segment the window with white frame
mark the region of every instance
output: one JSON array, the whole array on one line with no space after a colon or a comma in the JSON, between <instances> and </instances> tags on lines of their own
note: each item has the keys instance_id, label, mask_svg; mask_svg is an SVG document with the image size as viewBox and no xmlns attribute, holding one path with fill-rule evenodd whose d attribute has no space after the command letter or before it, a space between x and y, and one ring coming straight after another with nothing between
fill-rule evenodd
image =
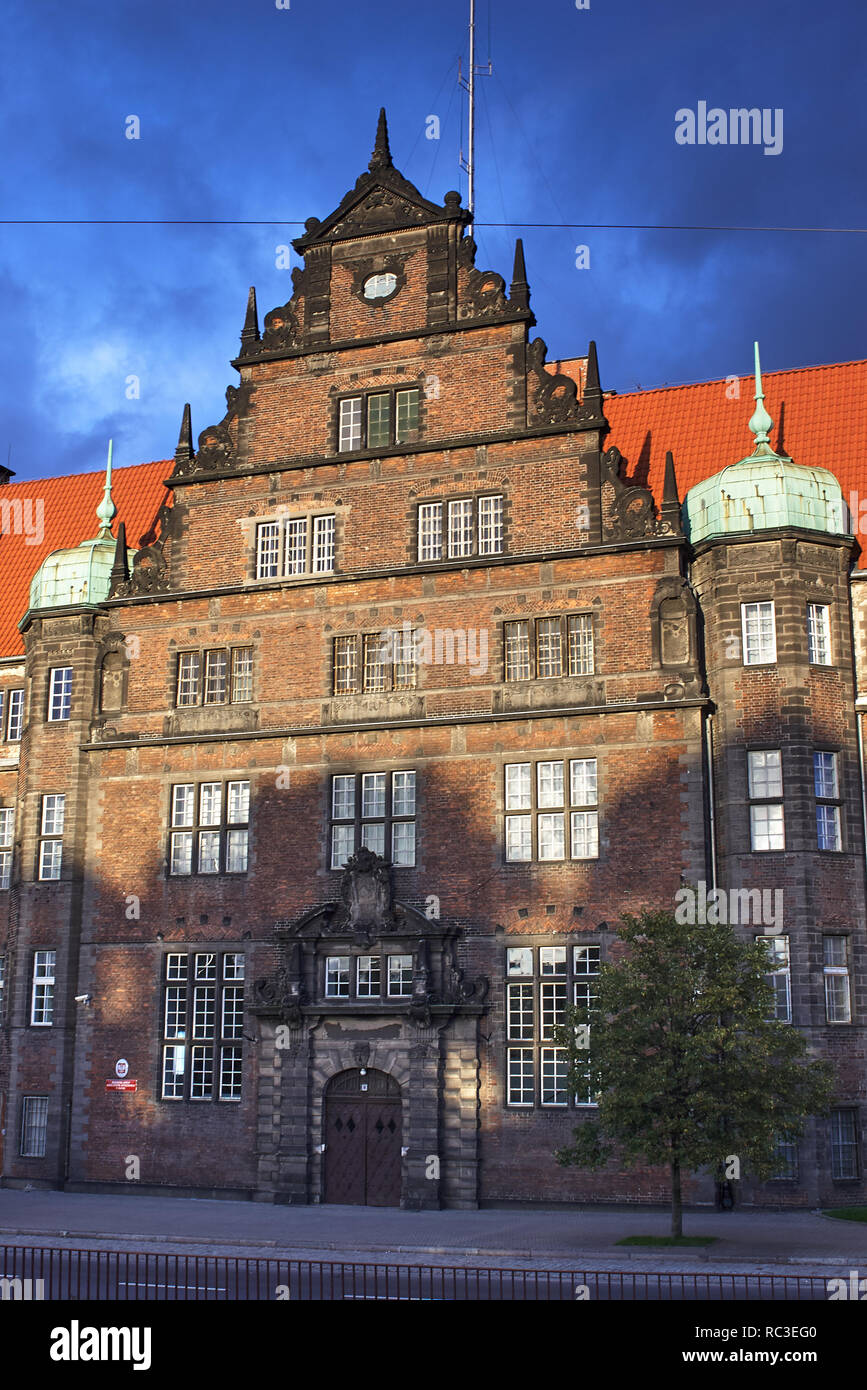
<instances>
[{"instance_id":1,"label":"window with white frame","mask_svg":"<svg viewBox=\"0 0 867 1390\"><path fill-rule=\"evenodd\" d=\"M43 1158L46 1152L48 1113L48 1096L26 1095L22 1099L21 1124L19 1144L19 1156Z\"/></svg>"},{"instance_id":2,"label":"window with white frame","mask_svg":"<svg viewBox=\"0 0 867 1390\"><path fill-rule=\"evenodd\" d=\"M11 689L6 691L0 691L0 741L19 742L22 736L23 720L24 689Z\"/></svg>"},{"instance_id":3,"label":"window with white frame","mask_svg":"<svg viewBox=\"0 0 867 1390\"><path fill-rule=\"evenodd\" d=\"M583 676L594 673L594 638L592 613L580 613L562 616L508 621L504 625L504 676L507 681Z\"/></svg>"},{"instance_id":4,"label":"window with white frame","mask_svg":"<svg viewBox=\"0 0 867 1390\"><path fill-rule=\"evenodd\" d=\"M841 807L839 790L838 757L837 752L814 751L814 789L816 800L817 845L820 850L842 851L841 824Z\"/></svg>"},{"instance_id":5,"label":"window with white frame","mask_svg":"<svg viewBox=\"0 0 867 1390\"><path fill-rule=\"evenodd\" d=\"M751 750L747 752L751 850L755 852L785 850L785 839L781 750Z\"/></svg>"},{"instance_id":6,"label":"window with white frame","mask_svg":"<svg viewBox=\"0 0 867 1390\"><path fill-rule=\"evenodd\" d=\"M338 452L385 449L417 440L419 432L420 391L418 387L374 391L342 399L339 404Z\"/></svg>"},{"instance_id":7,"label":"window with white frame","mask_svg":"<svg viewBox=\"0 0 867 1390\"><path fill-rule=\"evenodd\" d=\"M506 860L511 862L539 861L543 862L598 858L597 760L593 758L506 764L505 769L505 816L504 839Z\"/></svg>"},{"instance_id":8,"label":"window with white frame","mask_svg":"<svg viewBox=\"0 0 867 1390\"><path fill-rule=\"evenodd\" d=\"M848 938L843 935L826 935L823 939L823 972L826 1022L830 1024L851 1024L851 997L848 949Z\"/></svg>"},{"instance_id":9,"label":"window with white frame","mask_svg":"<svg viewBox=\"0 0 867 1390\"><path fill-rule=\"evenodd\" d=\"M414 867L416 860L416 775L414 771L403 770L392 772L372 772L360 774L339 774L332 777L331 788L330 868L340 870L359 847L364 847L390 861L395 867Z\"/></svg>"},{"instance_id":10,"label":"window with white frame","mask_svg":"<svg viewBox=\"0 0 867 1390\"><path fill-rule=\"evenodd\" d=\"M499 554L504 550L503 495L497 495L460 498L450 500L422 503L418 507L417 552L418 562Z\"/></svg>"},{"instance_id":11,"label":"window with white frame","mask_svg":"<svg viewBox=\"0 0 867 1390\"><path fill-rule=\"evenodd\" d=\"M597 945L572 947L573 987L573 1005L581 1011L581 1021L592 1027L592 1017L598 1010L598 991L601 962L601 948ZM591 1088L588 1073L586 1089L576 1093L574 1099L577 1106L592 1106L597 1104L597 1099Z\"/></svg>"},{"instance_id":12,"label":"window with white frame","mask_svg":"<svg viewBox=\"0 0 867 1390\"><path fill-rule=\"evenodd\" d=\"M848 1108L832 1110L829 1121L831 1156L831 1177L836 1180L858 1179L860 1171L857 1123L857 1111Z\"/></svg>"},{"instance_id":13,"label":"window with white frame","mask_svg":"<svg viewBox=\"0 0 867 1390\"><path fill-rule=\"evenodd\" d=\"M567 1060L566 1049L556 1044L553 1031L564 1023L567 1003L582 1005L590 1012L595 1011L601 948L597 945L568 948L564 946L506 948L506 1107L564 1107L571 1103L566 1082ZM570 1097L576 1107L596 1104L588 1090Z\"/></svg>"},{"instance_id":14,"label":"window with white frame","mask_svg":"<svg viewBox=\"0 0 867 1390\"><path fill-rule=\"evenodd\" d=\"M11 883L14 823L14 807L0 807L0 891L9 890Z\"/></svg>"},{"instance_id":15,"label":"window with white frame","mask_svg":"<svg viewBox=\"0 0 867 1390\"><path fill-rule=\"evenodd\" d=\"M178 654L176 693L176 705L180 708L205 704L246 703L252 701L253 647L209 649L205 651L183 651Z\"/></svg>"},{"instance_id":16,"label":"window with white frame","mask_svg":"<svg viewBox=\"0 0 867 1390\"><path fill-rule=\"evenodd\" d=\"M403 628L395 628L373 633L344 635L333 638L333 694L379 693L415 689L417 676L416 659L416 631Z\"/></svg>"},{"instance_id":17,"label":"window with white frame","mask_svg":"<svg viewBox=\"0 0 867 1390\"><path fill-rule=\"evenodd\" d=\"M773 991L774 998L773 1009L770 1019L788 1023L792 1021L791 982L790 944L788 935L756 938L764 944L768 957L768 967L766 978Z\"/></svg>"},{"instance_id":18,"label":"window with white frame","mask_svg":"<svg viewBox=\"0 0 867 1390\"><path fill-rule=\"evenodd\" d=\"M811 664L831 665L830 605L809 603L807 607L808 659Z\"/></svg>"},{"instance_id":19,"label":"window with white frame","mask_svg":"<svg viewBox=\"0 0 867 1390\"><path fill-rule=\"evenodd\" d=\"M34 952L30 1020L32 1026L41 1027L49 1027L53 1025L55 981L56 959L56 952L52 950L38 950Z\"/></svg>"},{"instance_id":20,"label":"window with white frame","mask_svg":"<svg viewBox=\"0 0 867 1390\"><path fill-rule=\"evenodd\" d=\"M165 956L163 985L162 1054L162 1099L177 1101L239 1101L241 1097L243 1056L245 959L242 952L171 952Z\"/></svg>"},{"instance_id":21,"label":"window with white frame","mask_svg":"<svg viewBox=\"0 0 867 1390\"><path fill-rule=\"evenodd\" d=\"M249 803L250 785L247 779L174 785L171 789L169 848L169 871L171 876L186 876L194 874L241 874L247 872L249 843Z\"/></svg>"},{"instance_id":22,"label":"window with white frame","mask_svg":"<svg viewBox=\"0 0 867 1390\"><path fill-rule=\"evenodd\" d=\"M48 722L58 722L70 719L71 711L72 677L73 671L72 667L51 668L49 676Z\"/></svg>"},{"instance_id":23,"label":"window with white frame","mask_svg":"<svg viewBox=\"0 0 867 1390\"><path fill-rule=\"evenodd\" d=\"M65 794L48 794L42 796L40 815L40 833L38 853L38 876L40 880L51 881L60 879L62 863L62 841L65 819Z\"/></svg>"},{"instance_id":24,"label":"window with white frame","mask_svg":"<svg viewBox=\"0 0 867 1390\"><path fill-rule=\"evenodd\" d=\"M347 956L328 956L325 962L325 986L324 993L326 998L349 998L350 988L350 972L351 958Z\"/></svg>"},{"instance_id":25,"label":"window with white frame","mask_svg":"<svg viewBox=\"0 0 867 1390\"><path fill-rule=\"evenodd\" d=\"M769 664L776 662L776 642L774 605L772 600L741 604L743 652L743 665Z\"/></svg>"},{"instance_id":26,"label":"window with white frame","mask_svg":"<svg viewBox=\"0 0 867 1390\"><path fill-rule=\"evenodd\" d=\"M413 959L411 954L392 954L387 957L388 981L388 997L409 997L412 992L413 970Z\"/></svg>"},{"instance_id":27,"label":"window with white frame","mask_svg":"<svg viewBox=\"0 0 867 1390\"><path fill-rule=\"evenodd\" d=\"M336 514L324 514L274 520L258 524L256 532L256 579L286 578L312 574L325 574L334 572Z\"/></svg>"},{"instance_id":28,"label":"window with white frame","mask_svg":"<svg viewBox=\"0 0 867 1390\"><path fill-rule=\"evenodd\" d=\"M363 1002L377 1001L383 997L383 982L386 982L386 996L390 999L408 999L412 994L413 958L411 954L396 953L383 956L366 954L327 956L324 961L324 998L329 999L351 999Z\"/></svg>"}]
</instances>

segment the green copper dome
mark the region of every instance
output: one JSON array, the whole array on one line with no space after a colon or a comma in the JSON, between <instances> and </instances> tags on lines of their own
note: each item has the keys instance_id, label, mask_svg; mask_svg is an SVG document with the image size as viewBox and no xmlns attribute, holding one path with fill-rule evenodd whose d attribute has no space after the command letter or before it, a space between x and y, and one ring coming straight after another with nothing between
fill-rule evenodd
<instances>
[{"instance_id":1,"label":"green copper dome","mask_svg":"<svg viewBox=\"0 0 867 1390\"><path fill-rule=\"evenodd\" d=\"M709 538L775 528L794 527L834 534L846 534L844 504L839 482L828 469L795 464L788 456L776 454L769 443L769 432L773 423L764 406L758 346L756 342L756 410L748 424L757 441L753 454L696 485L688 493L684 503L684 531L693 544Z\"/></svg>"},{"instance_id":2,"label":"green copper dome","mask_svg":"<svg viewBox=\"0 0 867 1390\"><path fill-rule=\"evenodd\" d=\"M115 559L116 542L111 532L111 525L117 511L111 496L111 442L103 498L96 510L101 526L96 537L85 539L76 547L56 550L47 556L31 581L28 607L32 610L71 605L97 604L108 597L111 573ZM128 558L132 558L134 552L128 551Z\"/></svg>"}]
</instances>

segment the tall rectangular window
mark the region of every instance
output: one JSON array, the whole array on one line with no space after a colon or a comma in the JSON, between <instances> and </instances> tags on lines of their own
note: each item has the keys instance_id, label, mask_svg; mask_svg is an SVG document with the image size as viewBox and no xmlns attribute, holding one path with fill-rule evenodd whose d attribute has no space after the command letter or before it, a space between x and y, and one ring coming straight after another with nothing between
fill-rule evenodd
<instances>
[{"instance_id":1,"label":"tall rectangular window","mask_svg":"<svg viewBox=\"0 0 867 1390\"><path fill-rule=\"evenodd\" d=\"M841 825L841 805L839 799L838 756L835 752L814 752L814 789L816 800L817 845L820 850L840 852L842 848Z\"/></svg>"},{"instance_id":2,"label":"tall rectangular window","mask_svg":"<svg viewBox=\"0 0 867 1390\"><path fill-rule=\"evenodd\" d=\"M595 1007L600 950L598 944L573 948L570 956L565 946L541 947L508 947L506 952L506 1104L510 1107L562 1107L571 1102L566 1082L566 1050L554 1042L554 1030L564 1022L566 1006L570 999L592 1011ZM587 1091L571 1096L572 1104L583 1106L596 1103Z\"/></svg>"},{"instance_id":3,"label":"tall rectangular window","mask_svg":"<svg viewBox=\"0 0 867 1390\"><path fill-rule=\"evenodd\" d=\"M828 935L823 938L823 968L826 1021L830 1024L851 1024L851 1000L847 937L842 935Z\"/></svg>"},{"instance_id":4,"label":"tall rectangular window","mask_svg":"<svg viewBox=\"0 0 867 1390\"><path fill-rule=\"evenodd\" d=\"M362 397L355 397L341 401L340 406L339 433L339 452L350 451L361 448L362 442Z\"/></svg>"},{"instance_id":5,"label":"tall rectangular window","mask_svg":"<svg viewBox=\"0 0 867 1390\"><path fill-rule=\"evenodd\" d=\"M831 1162L832 1178L838 1180L857 1179L859 1175L859 1162L857 1124L857 1112L851 1109L839 1109L831 1111L830 1120Z\"/></svg>"},{"instance_id":6,"label":"tall rectangular window","mask_svg":"<svg viewBox=\"0 0 867 1390\"><path fill-rule=\"evenodd\" d=\"M16 689L8 692L6 724L6 737L9 742L21 741L23 725L24 689Z\"/></svg>"},{"instance_id":7,"label":"tall rectangular window","mask_svg":"<svg viewBox=\"0 0 867 1390\"><path fill-rule=\"evenodd\" d=\"M204 704L221 704L226 702L228 689L227 681L228 663L226 649L207 651L205 655L205 671Z\"/></svg>"},{"instance_id":8,"label":"tall rectangular window","mask_svg":"<svg viewBox=\"0 0 867 1390\"><path fill-rule=\"evenodd\" d=\"M348 998L350 986L350 956L331 956L326 958L325 967L325 998Z\"/></svg>"},{"instance_id":9,"label":"tall rectangular window","mask_svg":"<svg viewBox=\"0 0 867 1390\"><path fill-rule=\"evenodd\" d=\"M14 807L0 807L0 891L9 889L11 884L14 822Z\"/></svg>"},{"instance_id":10,"label":"tall rectangular window","mask_svg":"<svg viewBox=\"0 0 867 1390\"><path fill-rule=\"evenodd\" d=\"M562 652L562 639L561 620L556 617L536 620L537 675L541 678L563 676Z\"/></svg>"},{"instance_id":11,"label":"tall rectangular window","mask_svg":"<svg viewBox=\"0 0 867 1390\"><path fill-rule=\"evenodd\" d=\"M61 871L62 859L62 840L65 816L65 794L50 794L42 796L40 819L40 829L38 874L39 880L59 880Z\"/></svg>"},{"instance_id":12,"label":"tall rectangular window","mask_svg":"<svg viewBox=\"0 0 867 1390\"><path fill-rule=\"evenodd\" d=\"M367 396L367 448L372 450L388 447L391 441L391 400L388 393Z\"/></svg>"},{"instance_id":13,"label":"tall rectangular window","mask_svg":"<svg viewBox=\"0 0 867 1390\"><path fill-rule=\"evenodd\" d=\"M413 969L413 960L411 954L394 954L387 957L388 967L388 997L408 997L412 991Z\"/></svg>"},{"instance_id":14,"label":"tall rectangular window","mask_svg":"<svg viewBox=\"0 0 867 1390\"><path fill-rule=\"evenodd\" d=\"M44 1157L46 1153L48 1110L48 1096L25 1095L22 1100L21 1123L19 1154L24 1157Z\"/></svg>"},{"instance_id":15,"label":"tall rectangular window","mask_svg":"<svg viewBox=\"0 0 867 1390\"><path fill-rule=\"evenodd\" d=\"M505 677L506 681L525 680L532 678L532 665L530 639L530 623L526 619L504 623Z\"/></svg>"},{"instance_id":16,"label":"tall rectangular window","mask_svg":"<svg viewBox=\"0 0 867 1390\"><path fill-rule=\"evenodd\" d=\"M34 953L30 1021L32 1026L47 1027L52 1026L53 1020L56 958L56 951L38 950Z\"/></svg>"},{"instance_id":17,"label":"tall rectangular window","mask_svg":"<svg viewBox=\"0 0 867 1390\"><path fill-rule=\"evenodd\" d=\"M6 959L5 955L0 954L0 1024L2 1024L4 1016L5 1004L6 968Z\"/></svg>"},{"instance_id":18,"label":"tall rectangular window","mask_svg":"<svg viewBox=\"0 0 867 1390\"><path fill-rule=\"evenodd\" d=\"M181 652L178 658L178 681L176 701L178 707L194 706L198 703L199 692L201 657L199 652Z\"/></svg>"},{"instance_id":19,"label":"tall rectangular window","mask_svg":"<svg viewBox=\"0 0 867 1390\"><path fill-rule=\"evenodd\" d=\"M283 574L289 576L303 574L307 566L307 547L308 521L307 516L288 520L285 526L284 541L284 557Z\"/></svg>"},{"instance_id":20,"label":"tall rectangular window","mask_svg":"<svg viewBox=\"0 0 867 1390\"><path fill-rule=\"evenodd\" d=\"M199 951L194 953L173 952L166 955L163 986L162 1059L162 1100L237 1101L241 1099L245 961L243 953Z\"/></svg>"},{"instance_id":21,"label":"tall rectangular window","mask_svg":"<svg viewBox=\"0 0 867 1390\"><path fill-rule=\"evenodd\" d=\"M750 750L747 755L748 771L748 790L751 801L750 808L751 851L758 852L781 850L785 849L784 810L782 802L783 788L781 750Z\"/></svg>"},{"instance_id":22,"label":"tall rectangular window","mask_svg":"<svg viewBox=\"0 0 867 1390\"><path fill-rule=\"evenodd\" d=\"M442 556L442 528L443 512L442 503L428 503L418 506L418 561L439 560Z\"/></svg>"},{"instance_id":23,"label":"tall rectangular window","mask_svg":"<svg viewBox=\"0 0 867 1390\"><path fill-rule=\"evenodd\" d=\"M478 498L478 555L499 554L503 549L503 497L497 495Z\"/></svg>"},{"instance_id":24,"label":"tall rectangular window","mask_svg":"<svg viewBox=\"0 0 867 1390\"><path fill-rule=\"evenodd\" d=\"M470 556L473 552L473 499L462 499L448 503L449 539L449 557Z\"/></svg>"},{"instance_id":25,"label":"tall rectangular window","mask_svg":"<svg viewBox=\"0 0 867 1390\"><path fill-rule=\"evenodd\" d=\"M811 664L831 665L830 606L825 604L807 604L808 645L808 659Z\"/></svg>"},{"instance_id":26,"label":"tall rectangular window","mask_svg":"<svg viewBox=\"0 0 867 1390\"><path fill-rule=\"evenodd\" d=\"M575 676L594 673L594 656L592 614L585 613L571 616L567 618L569 662L569 676Z\"/></svg>"},{"instance_id":27,"label":"tall rectangular window","mask_svg":"<svg viewBox=\"0 0 867 1390\"><path fill-rule=\"evenodd\" d=\"M400 443L414 440L418 437L419 421L419 388L410 389L397 391L396 396L396 429L395 442Z\"/></svg>"},{"instance_id":28,"label":"tall rectangular window","mask_svg":"<svg viewBox=\"0 0 867 1390\"><path fill-rule=\"evenodd\" d=\"M313 518L312 567L313 573L330 573L334 571L335 548L335 515L322 515Z\"/></svg>"},{"instance_id":29,"label":"tall rectangular window","mask_svg":"<svg viewBox=\"0 0 867 1390\"><path fill-rule=\"evenodd\" d=\"M771 1018L775 1020L788 1023L792 1021L791 992L791 973L789 936L762 937L758 938L765 944L768 956L768 971L766 977L774 992L774 1003Z\"/></svg>"},{"instance_id":30,"label":"tall rectangular window","mask_svg":"<svg viewBox=\"0 0 867 1390\"><path fill-rule=\"evenodd\" d=\"M333 668L334 683L333 688L335 694L355 693L358 689L358 639L355 635L336 637L334 641Z\"/></svg>"},{"instance_id":31,"label":"tall rectangular window","mask_svg":"<svg viewBox=\"0 0 867 1390\"><path fill-rule=\"evenodd\" d=\"M231 699L232 703L246 703L252 700L253 651L252 647L233 649L232 654Z\"/></svg>"},{"instance_id":32,"label":"tall rectangular window","mask_svg":"<svg viewBox=\"0 0 867 1390\"><path fill-rule=\"evenodd\" d=\"M72 667L52 668L50 672L48 713L48 722L55 722L69 720L71 712L72 672Z\"/></svg>"},{"instance_id":33,"label":"tall rectangular window","mask_svg":"<svg viewBox=\"0 0 867 1390\"><path fill-rule=\"evenodd\" d=\"M277 578L280 573L280 523L275 521L261 524L257 527L256 536L256 578Z\"/></svg>"},{"instance_id":34,"label":"tall rectangular window","mask_svg":"<svg viewBox=\"0 0 867 1390\"><path fill-rule=\"evenodd\" d=\"M774 605L772 601L741 604L743 652L743 664L747 665L775 663L776 659L776 642Z\"/></svg>"}]
</instances>

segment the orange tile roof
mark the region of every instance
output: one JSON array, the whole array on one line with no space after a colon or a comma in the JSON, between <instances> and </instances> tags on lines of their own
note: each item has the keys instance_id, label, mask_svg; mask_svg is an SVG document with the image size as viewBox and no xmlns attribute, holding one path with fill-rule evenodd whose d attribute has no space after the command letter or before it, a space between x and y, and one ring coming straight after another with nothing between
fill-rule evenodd
<instances>
[{"instance_id":1,"label":"orange tile roof","mask_svg":"<svg viewBox=\"0 0 867 1390\"><path fill-rule=\"evenodd\" d=\"M604 411L611 427L605 446L617 445L625 459L625 476L650 488L657 503L661 502L666 450L672 451L681 500L695 484L752 453L753 439L747 425L754 408L753 376L738 379L739 398L731 398L735 386L728 379L605 396ZM775 450L788 454L799 465L827 467L839 480L845 501L858 516L857 504L849 501L853 493L867 501L867 360L763 373L765 405L775 423L770 438ZM586 358L556 364L556 369L580 382L583 378ZM867 553L862 553L858 565L867 566Z\"/></svg>"},{"instance_id":2,"label":"orange tile roof","mask_svg":"<svg viewBox=\"0 0 867 1390\"><path fill-rule=\"evenodd\" d=\"M650 487L657 502L661 501L666 450L672 450L681 499L698 482L750 453L753 442L746 424L753 410L752 377L739 378L739 398L732 398L733 383L721 380L605 396L605 412L612 428L605 445L616 445L624 456L626 477ZM867 360L764 373L765 404L775 422L771 438L775 448L790 455L796 463L826 467L838 477L847 504L854 493L867 499ZM24 651L17 625L26 610L31 578L47 554L94 536L98 528L95 509L102 495L103 472L0 485L0 505L19 499L24 505L25 530L33 532L38 499L43 501L44 534L39 544L29 544L27 534L7 531L0 536L0 657L16 656ZM173 465L168 460L113 470L113 495L120 519L126 523L128 544L135 547L153 526L159 506L171 496L162 483ZM546 364L547 370L570 375L582 388L587 359L580 358ZM859 562L867 568L867 546Z\"/></svg>"},{"instance_id":3,"label":"orange tile roof","mask_svg":"<svg viewBox=\"0 0 867 1390\"><path fill-rule=\"evenodd\" d=\"M84 540L96 536L100 525L95 511L103 495L104 471L76 475L0 485L0 627L0 658L23 654L23 644L17 626L27 609L30 583L41 562L54 550L75 546ZM118 513L113 529L122 520L126 525L128 547L137 548L141 538L153 528L160 505L172 496L162 483L173 467L170 461L157 462L113 469L112 494ZM20 521L13 504L17 501L21 503Z\"/></svg>"}]
</instances>

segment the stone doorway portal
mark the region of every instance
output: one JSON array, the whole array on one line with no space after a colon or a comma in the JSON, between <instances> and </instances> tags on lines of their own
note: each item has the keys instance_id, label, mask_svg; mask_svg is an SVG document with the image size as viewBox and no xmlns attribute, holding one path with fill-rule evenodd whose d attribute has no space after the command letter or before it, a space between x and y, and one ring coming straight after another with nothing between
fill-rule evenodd
<instances>
[{"instance_id":1,"label":"stone doorway portal","mask_svg":"<svg viewBox=\"0 0 867 1390\"><path fill-rule=\"evenodd\" d=\"M325 1093L325 1122L324 1126L325 1160L324 1200L328 1203L379 1206L399 1206L401 1195L402 1112L400 1090L396 1081L386 1073L378 1070L353 1069L341 1072L328 1083Z\"/></svg>"}]
</instances>

